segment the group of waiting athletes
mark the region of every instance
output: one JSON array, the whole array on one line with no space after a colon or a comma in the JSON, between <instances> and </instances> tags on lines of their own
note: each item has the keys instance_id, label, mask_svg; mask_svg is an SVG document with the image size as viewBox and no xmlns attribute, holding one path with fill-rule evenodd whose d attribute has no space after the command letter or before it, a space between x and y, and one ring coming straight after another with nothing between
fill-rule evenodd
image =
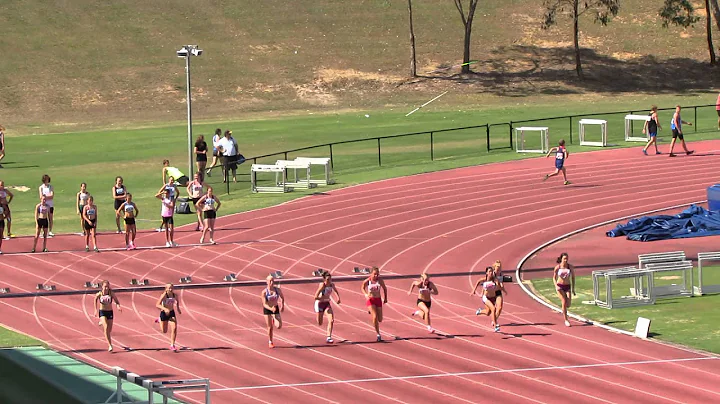
<instances>
[{"instance_id":1,"label":"group of waiting athletes","mask_svg":"<svg viewBox=\"0 0 720 404\"><path fill-rule=\"evenodd\" d=\"M500 332L499 318L503 307L503 295L508 293L503 286L502 263L498 260L486 268L485 276L477 281L471 291L471 297L477 293L481 295L484 307L477 310L474 314L492 317L491 325L495 332ZM376 341L381 342L380 324L383 320L383 305L388 303L387 288L378 268L374 267L369 276L361 285L361 290L366 300L366 307L376 334ZM321 281L313 296L317 324L321 326L327 317L326 343L335 343L332 336L335 319L331 296L335 294L335 304L341 304L340 294L334 283L330 272L324 270ZM282 316L286 303L282 290L276 285L274 276L267 276L267 285L260 293L263 315L266 321L269 348L274 348L274 329L282 329ZM156 303L160 313L155 322L160 324L160 328L163 333L170 331L170 350L177 351L176 343L177 331L177 314L181 314L180 299L174 292L172 284L168 284ZM568 253L561 253L553 272L553 279L557 293L560 298L565 326L570 326L567 311L575 294L575 275L573 266L568 262ZM417 309L410 315L423 320L429 333L436 333L431 323L432 296L439 293L437 286L431 281L428 273L423 273L418 280L412 281L408 296L417 288L418 292L416 303ZM103 281L101 290L96 294L95 302L108 346L108 351L113 351L111 336L114 315L112 303L121 311L120 304L108 281Z\"/></svg>"}]
</instances>

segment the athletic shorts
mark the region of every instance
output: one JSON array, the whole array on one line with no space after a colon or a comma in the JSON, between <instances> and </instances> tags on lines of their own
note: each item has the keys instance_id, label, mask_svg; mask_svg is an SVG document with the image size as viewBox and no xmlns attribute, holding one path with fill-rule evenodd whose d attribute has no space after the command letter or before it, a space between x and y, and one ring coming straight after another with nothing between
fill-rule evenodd
<instances>
[{"instance_id":1,"label":"athletic shorts","mask_svg":"<svg viewBox=\"0 0 720 404\"><path fill-rule=\"evenodd\" d=\"M99 317L105 317L107 321L108 320L113 320L114 316L113 315L113 311L111 310L99 310Z\"/></svg>"},{"instance_id":2,"label":"athletic shorts","mask_svg":"<svg viewBox=\"0 0 720 404\"><path fill-rule=\"evenodd\" d=\"M672 129L672 137L673 139L677 138L681 140L684 140L684 137L682 133L678 133L680 132L676 129Z\"/></svg>"},{"instance_id":3,"label":"athletic shorts","mask_svg":"<svg viewBox=\"0 0 720 404\"><path fill-rule=\"evenodd\" d=\"M49 206L48 208L48 212L51 214L54 214L54 206Z\"/></svg>"},{"instance_id":4,"label":"athletic shorts","mask_svg":"<svg viewBox=\"0 0 720 404\"><path fill-rule=\"evenodd\" d=\"M207 155L205 154L196 154L196 161L199 162L207 162Z\"/></svg>"},{"instance_id":5,"label":"athletic shorts","mask_svg":"<svg viewBox=\"0 0 720 404\"><path fill-rule=\"evenodd\" d=\"M38 228L48 228L49 226L49 222L47 218L41 218L37 219L37 224Z\"/></svg>"},{"instance_id":6,"label":"athletic shorts","mask_svg":"<svg viewBox=\"0 0 720 404\"><path fill-rule=\"evenodd\" d=\"M86 230L90 230L96 228L96 220L98 219L93 219L89 221L92 223L88 223L87 221L83 221L84 227Z\"/></svg>"},{"instance_id":7,"label":"athletic shorts","mask_svg":"<svg viewBox=\"0 0 720 404\"><path fill-rule=\"evenodd\" d=\"M419 305L421 302L425 304L428 309L432 308L431 307L432 301L425 301L421 299L417 299L416 305Z\"/></svg>"},{"instance_id":8,"label":"athletic shorts","mask_svg":"<svg viewBox=\"0 0 720 404\"><path fill-rule=\"evenodd\" d=\"M657 136L657 132L653 133L649 133L649 137L652 138L653 138Z\"/></svg>"},{"instance_id":9,"label":"athletic shorts","mask_svg":"<svg viewBox=\"0 0 720 404\"><path fill-rule=\"evenodd\" d=\"M223 155L217 150L219 149L213 149L212 155L215 157L220 157Z\"/></svg>"},{"instance_id":10,"label":"athletic shorts","mask_svg":"<svg viewBox=\"0 0 720 404\"><path fill-rule=\"evenodd\" d=\"M174 225L173 217L171 216L169 217L162 217L162 220L163 224L170 224Z\"/></svg>"},{"instance_id":11,"label":"athletic shorts","mask_svg":"<svg viewBox=\"0 0 720 404\"><path fill-rule=\"evenodd\" d=\"M558 170L562 169L564 164L564 160L557 160L556 158L555 162L555 166Z\"/></svg>"},{"instance_id":12,"label":"athletic shorts","mask_svg":"<svg viewBox=\"0 0 720 404\"><path fill-rule=\"evenodd\" d=\"M372 297L366 300L366 306L371 307L369 306L374 306L379 308L382 307L382 299L379 297Z\"/></svg>"},{"instance_id":13,"label":"athletic shorts","mask_svg":"<svg viewBox=\"0 0 720 404\"><path fill-rule=\"evenodd\" d=\"M720 117L720 109L718 110L717 111L718 117Z\"/></svg>"},{"instance_id":14,"label":"athletic shorts","mask_svg":"<svg viewBox=\"0 0 720 404\"><path fill-rule=\"evenodd\" d=\"M330 301L325 301L315 300L315 305L314 303L316 313L322 313L330 307Z\"/></svg>"},{"instance_id":15,"label":"athletic shorts","mask_svg":"<svg viewBox=\"0 0 720 404\"><path fill-rule=\"evenodd\" d=\"M124 200L116 199L114 201L114 208L116 212L125 201Z\"/></svg>"},{"instance_id":16,"label":"athletic shorts","mask_svg":"<svg viewBox=\"0 0 720 404\"><path fill-rule=\"evenodd\" d=\"M5 227L5 221L4 219L0 219L0 229L4 229Z\"/></svg>"},{"instance_id":17,"label":"athletic shorts","mask_svg":"<svg viewBox=\"0 0 720 404\"><path fill-rule=\"evenodd\" d=\"M568 292L571 290L571 285L569 284L556 284L556 289L557 291Z\"/></svg>"},{"instance_id":18,"label":"athletic shorts","mask_svg":"<svg viewBox=\"0 0 720 404\"><path fill-rule=\"evenodd\" d=\"M490 297L486 296L483 296L482 298L483 302L487 304L488 302L488 301L494 305L496 302L497 296Z\"/></svg>"},{"instance_id":19,"label":"athletic shorts","mask_svg":"<svg viewBox=\"0 0 720 404\"><path fill-rule=\"evenodd\" d=\"M277 313L272 311L267 309L267 308L263 306L263 314L266 315L274 315Z\"/></svg>"},{"instance_id":20,"label":"athletic shorts","mask_svg":"<svg viewBox=\"0 0 720 404\"><path fill-rule=\"evenodd\" d=\"M203 217L206 219L215 219L216 217L216 211L214 210L203 211Z\"/></svg>"},{"instance_id":21,"label":"athletic shorts","mask_svg":"<svg viewBox=\"0 0 720 404\"><path fill-rule=\"evenodd\" d=\"M199 197L197 198L191 198L189 199L193 202L193 206L197 205L197 203L200 199Z\"/></svg>"},{"instance_id":22,"label":"athletic shorts","mask_svg":"<svg viewBox=\"0 0 720 404\"><path fill-rule=\"evenodd\" d=\"M134 217L126 218L128 217L124 218L124 221L126 225L135 225L136 223L135 219Z\"/></svg>"},{"instance_id":23,"label":"athletic shorts","mask_svg":"<svg viewBox=\"0 0 720 404\"><path fill-rule=\"evenodd\" d=\"M161 311L159 316L160 320L160 321L165 322L169 321L170 319L174 319L176 318L176 314L174 310L170 310L169 314L166 314L165 311Z\"/></svg>"}]
</instances>

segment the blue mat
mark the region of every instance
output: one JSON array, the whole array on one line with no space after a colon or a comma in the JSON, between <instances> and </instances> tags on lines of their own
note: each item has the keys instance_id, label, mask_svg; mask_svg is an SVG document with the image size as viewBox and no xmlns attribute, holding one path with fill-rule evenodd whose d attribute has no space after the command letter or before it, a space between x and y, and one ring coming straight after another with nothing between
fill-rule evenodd
<instances>
[{"instance_id":1,"label":"blue mat","mask_svg":"<svg viewBox=\"0 0 720 404\"><path fill-rule=\"evenodd\" d=\"M630 220L627 224L619 225L605 234L609 237L615 237L626 236L628 240L643 241L649 241L707 236L720 235L720 211L710 211L692 204L689 208L674 216L667 215L649 216Z\"/></svg>"}]
</instances>

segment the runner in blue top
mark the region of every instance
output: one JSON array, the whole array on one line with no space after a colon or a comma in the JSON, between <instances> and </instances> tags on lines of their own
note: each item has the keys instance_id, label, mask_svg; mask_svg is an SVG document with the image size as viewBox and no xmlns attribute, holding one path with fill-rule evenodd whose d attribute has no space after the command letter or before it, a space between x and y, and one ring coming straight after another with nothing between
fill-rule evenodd
<instances>
[{"instance_id":1,"label":"runner in blue top","mask_svg":"<svg viewBox=\"0 0 720 404\"><path fill-rule=\"evenodd\" d=\"M642 134L647 134L649 139L646 145L643 149L643 153L648 156L647 149L653 144L655 148L655 154L657 155L661 154L657 146L657 135L658 129L663 129L659 123L657 111L657 106L652 105L651 110L649 116L650 116L649 120L645 122Z\"/></svg>"},{"instance_id":2,"label":"runner in blue top","mask_svg":"<svg viewBox=\"0 0 720 404\"><path fill-rule=\"evenodd\" d=\"M687 149L682 130L682 125L684 124L692 126L692 123L682 120L680 114L681 110L681 106L677 104L676 110L671 121L672 139L670 147L669 157L673 157L677 156L673 152L674 146L677 139L680 139L683 148L688 156L694 152Z\"/></svg>"},{"instance_id":3,"label":"runner in blue top","mask_svg":"<svg viewBox=\"0 0 720 404\"><path fill-rule=\"evenodd\" d=\"M553 173L545 175L543 182L549 178L557 175L562 172L564 179L564 185L572 184L567 180L566 168L564 166L564 162L569 157L569 153L565 147L565 143L564 139L559 141L559 146L551 148L547 154L546 158L555 152L555 170Z\"/></svg>"}]
</instances>

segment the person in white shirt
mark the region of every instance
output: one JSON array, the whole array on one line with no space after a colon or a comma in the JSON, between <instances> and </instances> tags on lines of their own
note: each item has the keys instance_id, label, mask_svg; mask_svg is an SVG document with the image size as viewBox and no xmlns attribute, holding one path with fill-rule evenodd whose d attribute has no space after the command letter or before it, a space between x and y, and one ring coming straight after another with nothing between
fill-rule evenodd
<instances>
[{"instance_id":1,"label":"person in white shirt","mask_svg":"<svg viewBox=\"0 0 720 404\"><path fill-rule=\"evenodd\" d=\"M223 155L218 148L219 141L223 138L222 135L222 130L219 128L217 128L214 135L212 139L213 150L212 154L213 158L211 165L206 169L206 174L209 178L211 175L211 170L216 166L218 162L218 158Z\"/></svg>"},{"instance_id":2,"label":"person in white shirt","mask_svg":"<svg viewBox=\"0 0 720 404\"><path fill-rule=\"evenodd\" d=\"M47 217L49 223L47 236L51 237L55 236L52 231L53 227L54 207L54 188L50 183L51 179L49 175L45 174L42 178L42 184L39 188L39 196L41 200L44 195L48 211Z\"/></svg>"},{"instance_id":3,"label":"person in white shirt","mask_svg":"<svg viewBox=\"0 0 720 404\"><path fill-rule=\"evenodd\" d=\"M232 138L232 131L227 130L224 134L224 136L218 143L218 149L222 152L223 160L223 170L224 178L223 182L229 180L228 175L228 170L232 171L233 182L237 182L236 178L237 162L237 144L234 138Z\"/></svg>"}]
</instances>

